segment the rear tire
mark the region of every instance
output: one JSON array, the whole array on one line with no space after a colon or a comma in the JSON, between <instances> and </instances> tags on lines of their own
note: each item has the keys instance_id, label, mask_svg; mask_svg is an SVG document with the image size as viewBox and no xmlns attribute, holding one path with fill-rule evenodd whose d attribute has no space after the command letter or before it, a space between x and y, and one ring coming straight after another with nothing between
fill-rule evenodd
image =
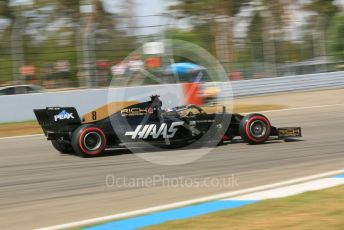
<instances>
[{"instance_id":1,"label":"rear tire","mask_svg":"<svg viewBox=\"0 0 344 230\"><path fill-rule=\"evenodd\" d=\"M90 125L86 124L88 125L83 125L77 128L72 134L72 144L73 148L77 154L78 155L82 157L92 157L97 156L103 153L106 147L107 138L106 137L105 133L98 127L94 125Z\"/></svg>"},{"instance_id":2,"label":"rear tire","mask_svg":"<svg viewBox=\"0 0 344 230\"><path fill-rule=\"evenodd\" d=\"M269 137L271 132L271 125L269 121L264 115L258 114L250 114L248 115L247 115L240 121L239 130L240 135L244 141L250 144L261 144L265 142Z\"/></svg>"},{"instance_id":3,"label":"rear tire","mask_svg":"<svg viewBox=\"0 0 344 230\"><path fill-rule=\"evenodd\" d=\"M63 154L67 154L74 153L74 150L71 144L64 141L58 140L53 140L51 141L54 148L58 151Z\"/></svg>"}]
</instances>

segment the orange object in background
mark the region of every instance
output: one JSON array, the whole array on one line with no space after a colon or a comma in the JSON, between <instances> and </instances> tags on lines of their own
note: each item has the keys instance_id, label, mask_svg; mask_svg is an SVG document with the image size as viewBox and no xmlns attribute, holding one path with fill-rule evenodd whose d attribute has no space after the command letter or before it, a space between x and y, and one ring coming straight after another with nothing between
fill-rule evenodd
<instances>
[{"instance_id":1,"label":"orange object in background","mask_svg":"<svg viewBox=\"0 0 344 230\"><path fill-rule=\"evenodd\" d=\"M33 65L25 65L21 67L20 70L21 74L26 77L27 76L31 76L35 75L35 66Z\"/></svg>"},{"instance_id":2,"label":"orange object in background","mask_svg":"<svg viewBox=\"0 0 344 230\"><path fill-rule=\"evenodd\" d=\"M161 61L160 57L151 57L146 59L146 64L147 68L152 69L161 67Z\"/></svg>"},{"instance_id":3,"label":"orange object in background","mask_svg":"<svg viewBox=\"0 0 344 230\"><path fill-rule=\"evenodd\" d=\"M203 104L203 99L201 95L201 88L200 83L182 83L182 86L185 97L185 104L192 104L200 106L204 105Z\"/></svg>"},{"instance_id":4,"label":"orange object in background","mask_svg":"<svg viewBox=\"0 0 344 230\"><path fill-rule=\"evenodd\" d=\"M242 75L240 71L234 71L229 74L229 78L232 82L233 81L243 80L243 79Z\"/></svg>"}]
</instances>

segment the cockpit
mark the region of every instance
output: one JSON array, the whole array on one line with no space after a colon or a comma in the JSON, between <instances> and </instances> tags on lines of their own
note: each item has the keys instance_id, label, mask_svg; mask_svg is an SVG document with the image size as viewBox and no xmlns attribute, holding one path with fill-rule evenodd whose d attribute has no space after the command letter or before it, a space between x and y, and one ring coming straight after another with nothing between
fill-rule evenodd
<instances>
[{"instance_id":1,"label":"cockpit","mask_svg":"<svg viewBox=\"0 0 344 230\"><path fill-rule=\"evenodd\" d=\"M182 117L188 117L200 114L206 114L206 113L201 107L191 104L190 105L186 105L177 107L170 109L166 109L165 112L172 115L173 114L178 115Z\"/></svg>"},{"instance_id":2,"label":"cockpit","mask_svg":"<svg viewBox=\"0 0 344 230\"><path fill-rule=\"evenodd\" d=\"M206 112L200 107L196 105L192 104L180 106L169 109L162 110L162 103L158 95L153 95L148 103L148 113L154 115L152 116L161 114L169 116L173 116L188 117L197 115L202 114L206 114Z\"/></svg>"}]
</instances>

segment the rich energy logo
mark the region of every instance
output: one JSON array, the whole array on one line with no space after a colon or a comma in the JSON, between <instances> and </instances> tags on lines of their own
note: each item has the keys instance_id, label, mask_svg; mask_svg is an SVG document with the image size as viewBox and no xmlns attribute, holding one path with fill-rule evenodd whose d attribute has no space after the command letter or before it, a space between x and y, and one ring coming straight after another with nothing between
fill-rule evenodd
<instances>
[{"instance_id":1,"label":"rich energy logo","mask_svg":"<svg viewBox=\"0 0 344 230\"><path fill-rule=\"evenodd\" d=\"M161 136L166 139L167 138L173 138L178 130L177 126L181 126L185 123L182 121L178 122L173 122L169 128L168 127L166 123L162 123L160 127L158 129L157 125L153 124L147 125L138 125L135 130L135 131L125 133L126 136L131 136L131 139L135 139L137 138L142 139L146 139L150 136L154 139L156 139Z\"/></svg>"},{"instance_id":2,"label":"rich energy logo","mask_svg":"<svg viewBox=\"0 0 344 230\"><path fill-rule=\"evenodd\" d=\"M67 111L65 110L62 111L58 114L54 116L54 119L56 123L58 120L73 119L74 119L74 117L72 113L65 112Z\"/></svg>"},{"instance_id":3,"label":"rich energy logo","mask_svg":"<svg viewBox=\"0 0 344 230\"><path fill-rule=\"evenodd\" d=\"M145 109L139 108L129 108L121 110L121 116L131 116L146 115L147 113L151 114L153 113L153 109L151 108L143 108Z\"/></svg>"}]
</instances>

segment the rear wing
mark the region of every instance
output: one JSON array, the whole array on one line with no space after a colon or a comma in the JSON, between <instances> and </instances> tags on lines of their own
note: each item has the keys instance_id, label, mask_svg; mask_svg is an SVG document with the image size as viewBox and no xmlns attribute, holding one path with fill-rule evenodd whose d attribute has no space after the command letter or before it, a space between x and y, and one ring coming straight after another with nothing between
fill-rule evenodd
<instances>
[{"instance_id":1,"label":"rear wing","mask_svg":"<svg viewBox=\"0 0 344 230\"><path fill-rule=\"evenodd\" d=\"M34 112L38 122L48 139L56 139L56 137L66 136L81 124L81 120L76 109L73 107L48 107L45 109L35 109Z\"/></svg>"}]
</instances>

